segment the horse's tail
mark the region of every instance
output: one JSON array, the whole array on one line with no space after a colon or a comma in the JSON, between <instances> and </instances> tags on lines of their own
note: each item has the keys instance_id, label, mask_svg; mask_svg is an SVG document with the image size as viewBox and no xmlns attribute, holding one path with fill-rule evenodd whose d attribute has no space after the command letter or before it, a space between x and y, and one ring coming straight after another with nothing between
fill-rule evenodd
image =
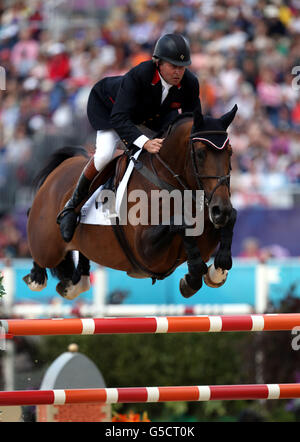
<instances>
[{"instance_id":1,"label":"horse's tail","mask_svg":"<svg viewBox=\"0 0 300 442\"><path fill-rule=\"evenodd\" d=\"M88 154L84 148L80 147L64 147L57 150L48 158L46 163L42 169L38 173L34 179L33 184L34 189L37 190L40 188L50 173L64 161L69 158L77 156L83 156L88 158Z\"/></svg>"}]
</instances>

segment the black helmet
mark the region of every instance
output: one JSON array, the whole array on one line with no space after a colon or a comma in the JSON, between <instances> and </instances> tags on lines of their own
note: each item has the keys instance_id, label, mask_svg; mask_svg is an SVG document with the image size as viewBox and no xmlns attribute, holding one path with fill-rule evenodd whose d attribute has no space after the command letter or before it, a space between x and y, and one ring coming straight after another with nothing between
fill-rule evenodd
<instances>
[{"instance_id":1,"label":"black helmet","mask_svg":"<svg viewBox=\"0 0 300 442\"><path fill-rule=\"evenodd\" d=\"M190 55L190 48L188 43L184 37L178 34L166 34L157 40L154 50L153 57L167 61L175 65L180 66L187 66L191 64Z\"/></svg>"}]
</instances>

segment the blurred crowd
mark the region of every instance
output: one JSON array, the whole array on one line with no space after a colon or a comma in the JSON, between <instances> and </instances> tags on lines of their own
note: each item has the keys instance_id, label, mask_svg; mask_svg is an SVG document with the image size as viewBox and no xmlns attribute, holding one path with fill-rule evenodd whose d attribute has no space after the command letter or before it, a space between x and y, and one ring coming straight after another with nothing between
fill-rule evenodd
<instances>
[{"instance_id":1,"label":"blurred crowd","mask_svg":"<svg viewBox=\"0 0 300 442\"><path fill-rule=\"evenodd\" d=\"M91 87L102 77L122 74L142 61L149 60L156 40L164 33L177 32L186 36L190 42L192 54L192 70L199 79L203 112L218 116L227 111L237 102L239 110L230 133L231 143L234 150L232 186L233 203L237 208L253 206L285 206L291 204L291 198L282 197L287 188L296 193L300 186L300 0L145 0L117 1L100 18L87 16L84 0L73 2L55 2L59 4L81 4L83 16L88 20L85 26L81 20L65 20L60 27L55 14L48 9L52 1L24 1L0 2L0 66L4 68L6 75L5 90L0 90L0 196L4 197L11 186L21 189L30 185L37 158L41 159L50 152L43 140L48 136L56 136L58 140L67 134L75 141L79 140L89 149L93 149L94 134L86 118L86 104ZM7 215L3 207L0 220L0 252L8 236L13 238L7 247L26 256L23 233L18 230L15 213ZM101 0L93 2L101 7Z\"/></svg>"}]
</instances>

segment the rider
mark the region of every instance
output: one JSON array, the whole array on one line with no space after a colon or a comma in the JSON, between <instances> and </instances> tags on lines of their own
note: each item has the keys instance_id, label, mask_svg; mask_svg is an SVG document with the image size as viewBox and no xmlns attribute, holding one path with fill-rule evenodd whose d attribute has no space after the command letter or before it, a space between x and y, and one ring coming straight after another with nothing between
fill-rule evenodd
<instances>
[{"instance_id":1,"label":"rider","mask_svg":"<svg viewBox=\"0 0 300 442\"><path fill-rule=\"evenodd\" d=\"M127 149L137 147L146 150L151 153L158 153L164 140L160 138L149 139L142 131L139 124L153 131L158 132L174 119L180 108L182 112L193 112L200 103L198 78L185 67L191 64L189 44L184 37L178 34L165 34L157 42L154 49L152 60L141 63L122 76L108 77L97 82L92 89L88 100L87 113L91 126L97 131L96 140L96 151L85 167L80 177L73 194L57 218L63 239L67 242L71 241L77 224L77 216L75 210L84 200L88 195L90 184L98 172L102 170L113 157L118 144L122 141Z\"/></svg>"}]
</instances>

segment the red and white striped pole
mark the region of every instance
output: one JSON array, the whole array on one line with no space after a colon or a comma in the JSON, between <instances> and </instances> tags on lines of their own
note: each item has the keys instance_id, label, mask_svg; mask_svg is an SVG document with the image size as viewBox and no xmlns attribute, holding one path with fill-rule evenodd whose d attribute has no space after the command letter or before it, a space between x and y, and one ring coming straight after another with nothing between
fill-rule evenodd
<instances>
[{"instance_id":1,"label":"red and white striped pole","mask_svg":"<svg viewBox=\"0 0 300 442\"><path fill-rule=\"evenodd\" d=\"M292 330L296 327L300 327L300 313L294 314L235 315L211 316L188 316L142 317L114 318L86 318L82 319L78 318L66 319L23 319L17 320L13 319L1 320L0 325L5 331L8 337L15 336L40 335L79 335L141 333L175 333L198 332L267 331L271 331Z\"/></svg>"},{"instance_id":2,"label":"red and white striped pole","mask_svg":"<svg viewBox=\"0 0 300 442\"><path fill-rule=\"evenodd\" d=\"M38 405L42 404L53 405L88 403L107 403L111 404L120 403L148 403L182 401L196 401L229 400L287 399L300 398L300 384L259 384L257 385L228 385L206 386L187 386L165 387L143 387L121 388L79 389L67 390L69 389L28 391L14 391L0 392L0 405L4 406L19 405Z\"/></svg>"}]
</instances>

